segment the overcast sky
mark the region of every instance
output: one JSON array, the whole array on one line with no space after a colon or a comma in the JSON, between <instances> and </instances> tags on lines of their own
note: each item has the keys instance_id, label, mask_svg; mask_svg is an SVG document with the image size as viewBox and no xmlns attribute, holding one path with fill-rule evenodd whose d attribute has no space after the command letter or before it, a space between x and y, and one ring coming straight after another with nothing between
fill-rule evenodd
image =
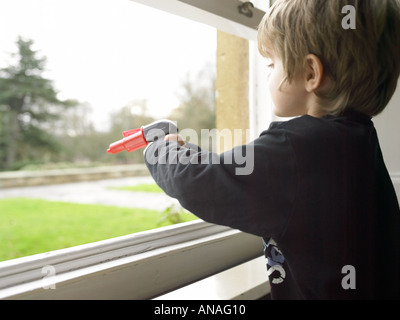
<instances>
[{"instance_id":1,"label":"overcast sky","mask_svg":"<svg viewBox=\"0 0 400 320\"><path fill-rule=\"evenodd\" d=\"M146 98L152 115L167 116L170 110L178 105L177 94L181 84L187 73L194 75L208 63L214 63L216 47L216 32L213 28L144 6L129 0L0 0L0 67L7 65L8 52L15 51L15 42L18 35L33 39L35 43L35 49L48 58L46 77L53 80L61 98L69 98L90 103L94 110L94 117L100 123L106 120L109 112L125 106L132 100Z\"/></svg>"}]
</instances>

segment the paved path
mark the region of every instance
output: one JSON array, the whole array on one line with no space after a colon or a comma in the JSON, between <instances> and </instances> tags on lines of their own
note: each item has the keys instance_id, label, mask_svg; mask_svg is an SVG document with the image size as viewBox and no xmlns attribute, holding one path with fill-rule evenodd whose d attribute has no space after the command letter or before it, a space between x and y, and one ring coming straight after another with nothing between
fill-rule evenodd
<instances>
[{"instance_id":1,"label":"paved path","mask_svg":"<svg viewBox=\"0 0 400 320\"><path fill-rule=\"evenodd\" d=\"M0 199L4 198L17 197L44 199L54 201L60 201L89 204L99 204L126 207L152 209L159 210L163 210L177 201L162 193L135 192L109 189L109 187L114 187L131 186L146 183L155 183L151 177L127 177L129 178L113 179L96 181L73 183L54 185L38 186L18 188L12 188L0 189Z\"/></svg>"}]
</instances>

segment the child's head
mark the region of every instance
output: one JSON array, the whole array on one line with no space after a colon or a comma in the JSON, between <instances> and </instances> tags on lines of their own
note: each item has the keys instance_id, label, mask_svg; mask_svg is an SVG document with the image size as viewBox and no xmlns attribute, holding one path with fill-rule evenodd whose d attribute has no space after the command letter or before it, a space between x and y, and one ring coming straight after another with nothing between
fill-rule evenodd
<instances>
[{"instance_id":1,"label":"child's head","mask_svg":"<svg viewBox=\"0 0 400 320\"><path fill-rule=\"evenodd\" d=\"M259 26L258 40L259 50L262 55L269 58L272 56L282 64L283 80L278 87L280 88L286 83L290 85L297 78L306 77L305 72L310 58L317 60L311 61L318 70L318 61L322 75L313 92L322 114L338 115L345 109L352 109L373 117L383 111L395 91L400 71L400 0L278 0L266 14ZM351 5L355 10L355 29L345 29L342 25L343 19L352 18L347 11L341 11L347 5Z\"/></svg>"}]
</instances>

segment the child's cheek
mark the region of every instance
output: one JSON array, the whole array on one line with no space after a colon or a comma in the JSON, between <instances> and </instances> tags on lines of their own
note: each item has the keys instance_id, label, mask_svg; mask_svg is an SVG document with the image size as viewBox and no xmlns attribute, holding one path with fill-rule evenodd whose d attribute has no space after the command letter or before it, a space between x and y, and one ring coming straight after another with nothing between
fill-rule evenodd
<instances>
[{"instance_id":1,"label":"child's cheek","mask_svg":"<svg viewBox=\"0 0 400 320\"><path fill-rule=\"evenodd\" d=\"M269 88L269 91L273 102L275 106L275 108L279 108L280 107L279 98L279 83L277 83L276 72L271 71L268 84Z\"/></svg>"}]
</instances>

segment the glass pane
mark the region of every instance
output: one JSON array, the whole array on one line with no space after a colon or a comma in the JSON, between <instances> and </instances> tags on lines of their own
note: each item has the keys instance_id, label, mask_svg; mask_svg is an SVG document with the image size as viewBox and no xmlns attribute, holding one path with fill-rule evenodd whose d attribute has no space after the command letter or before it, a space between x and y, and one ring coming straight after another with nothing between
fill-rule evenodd
<instances>
[{"instance_id":1,"label":"glass pane","mask_svg":"<svg viewBox=\"0 0 400 320\"><path fill-rule=\"evenodd\" d=\"M117 172L119 165L143 164L142 150L111 155L105 152L109 144L122 138L121 131L137 128L160 118L171 118L184 128L215 128L215 81L216 29L126 0L35 0L3 0L0 4L0 11L4 13L0 25L0 171L28 171L28 175L41 175L42 170L79 168L84 171L111 165ZM63 176L52 177L54 185L25 187L9 184L0 179L0 210L3 222L0 226L0 261L104 239L189 220L196 218L185 212L171 199L158 190L149 177L130 177L97 181L61 184ZM75 175L92 180L94 176L81 171ZM194 100L199 109L193 109ZM0 178L6 174L0 172Z\"/></svg>"}]
</instances>

